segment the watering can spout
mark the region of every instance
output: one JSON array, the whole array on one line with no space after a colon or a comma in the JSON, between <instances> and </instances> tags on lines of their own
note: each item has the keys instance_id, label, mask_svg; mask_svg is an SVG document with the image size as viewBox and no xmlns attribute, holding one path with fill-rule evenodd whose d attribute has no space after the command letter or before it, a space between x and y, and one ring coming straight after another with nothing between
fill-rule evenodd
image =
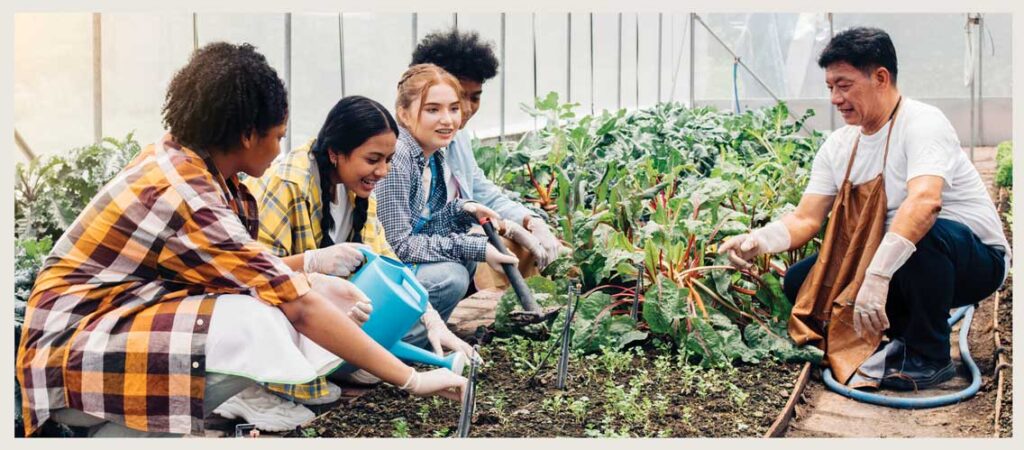
<instances>
[{"instance_id":1,"label":"watering can spout","mask_svg":"<svg viewBox=\"0 0 1024 450\"><path fill-rule=\"evenodd\" d=\"M414 362L447 368L458 374L461 372L465 364L465 359L460 352L453 352L447 356L443 357L419 347L415 346L401 340L388 350L398 358L404 361Z\"/></svg>"}]
</instances>

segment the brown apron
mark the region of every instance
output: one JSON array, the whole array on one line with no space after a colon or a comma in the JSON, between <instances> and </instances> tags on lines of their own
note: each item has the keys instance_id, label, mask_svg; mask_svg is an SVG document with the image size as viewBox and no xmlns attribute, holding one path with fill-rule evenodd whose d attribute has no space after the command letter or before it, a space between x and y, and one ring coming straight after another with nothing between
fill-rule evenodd
<instances>
[{"instance_id":1,"label":"brown apron","mask_svg":"<svg viewBox=\"0 0 1024 450\"><path fill-rule=\"evenodd\" d=\"M837 380L845 384L860 366L879 346L883 333L862 337L854 331L853 320L854 302L864 279L866 270L884 235L887 212L887 200L883 175L889 149L889 143L900 101L890 116L890 126L886 137L882 172L868 182L853 186L849 178L859 144L859 134L852 151L841 188L834 202L818 258L800 289L788 325L789 334L797 345L813 344L824 351L827 365L831 368Z\"/></svg>"}]
</instances>

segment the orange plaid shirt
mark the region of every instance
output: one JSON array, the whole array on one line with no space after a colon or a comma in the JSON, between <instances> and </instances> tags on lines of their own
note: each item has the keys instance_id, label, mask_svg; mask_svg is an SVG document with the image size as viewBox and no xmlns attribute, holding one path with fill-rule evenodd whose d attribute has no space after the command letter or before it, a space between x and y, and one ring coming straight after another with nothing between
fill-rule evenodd
<instances>
[{"instance_id":1,"label":"orange plaid shirt","mask_svg":"<svg viewBox=\"0 0 1024 450\"><path fill-rule=\"evenodd\" d=\"M231 293L251 295L273 305L299 298L310 289L304 274L294 272L256 240L259 218L255 199L234 175L225 180L201 154L176 144L169 135L146 149L98 193L56 244L42 267L28 303L22 337L16 360L16 374L22 390L26 437L49 419L51 410L68 407L142 431L201 434L204 428L205 344L216 295Z\"/></svg>"}]
</instances>

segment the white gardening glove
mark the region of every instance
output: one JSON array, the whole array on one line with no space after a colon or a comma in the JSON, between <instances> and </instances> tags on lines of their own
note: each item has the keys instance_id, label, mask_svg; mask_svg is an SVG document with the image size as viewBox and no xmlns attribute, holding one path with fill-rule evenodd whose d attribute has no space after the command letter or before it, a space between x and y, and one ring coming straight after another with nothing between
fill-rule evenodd
<instances>
[{"instance_id":1,"label":"white gardening glove","mask_svg":"<svg viewBox=\"0 0 1024 450\"><path fill-rule=\"evenodd\" d=\"M501 216L496 212L489 208L475 201L468 201L463 206L463 211L475 217L479 221L485 218L489 218L491 220L496 222L501 220Z\"/></svg>"},{"instance_id":2,"label":"white gardening glove","mask_svg":"<svg viewBox=\"0 0 1024 450\"><path fill-rule=\"evenodd\" d=\"M528 216L524 220L525 226L539 242L547 254L544 264L541 264L541 260L538 255L538 266L541 271L549 264L557 259L560 254L567 253L568 249L562 245L561 241L553 234L549 226L541 219Z\"/></svg>"},{"instance_id":3,"label":"white gardening glove","mask_svg":"<svg viewBox=\"0 0 1024 450\"><path fill-rule=\"evenodd\" d=\"M440 368L425 372L419 372L413 371L407 380L400 388L416 396L424 397L432 395L439 395L446 398L457 401L461 400L462 392L465 389L467 382L466 378L456 374L447 368Z\"/></svg>"},{"instance_id":4,"label":"white gardening glove","mask_svg":"<svg viewBox=\"0 0 1024 450\"><path fill-rule=\"evenodd\" d=\"M428 307L427 311L421 316L421 320L427 332L427 338L430 343L433 350L438 356L443 356L446 349L462 353L466 361L470 361L472 357L482 362L482 361L471 346L451 332L437 311L431 307Z\"/></svg>"},{"instance_id":5,"label":"white gardening glove","mask_svg":"<svg viewBox=\"0 0 1024 450\"><path fill-rule=\"evenodd\" d=\"M368 245L356 243L338 243L325 248L308 250L304 254L303 270L307 273L320 273L345 277L350 276L365 259L364 255L359 249L370 249Z\"/></svg>"},{"instance_id":6,"label":"white gardening glove","mask_svg":"<svg viewBox=\"0 0 1024 450\"><path fill-rule=\"evenodd\" d=\"M350 282L342 278L316 273L311 273L307 275L311 289L321 295L348 315L348 317L361 326L368 320L373 308L371 302L360 289Z\"/></svg>"},{"instance_id":7,"label":"white gardening glove","mask_svg":"<svg viewBox=\"0 0 1024 450\"><path fill-rule=\"evenodd\" d=\"M523 227L513 221L505 219L500 222L502 226L501 235L507 238L527 249L535 258L538 268L542 270L549 264L548 254L537 238Z\"/></svg>"},{"instance_id":8,"label":"white gardening glove","mask_svg":"<svg viewBox=\"0 0 1024 450\"><path fill-rule=\"evenodd\" d=\"M873 336L889 328L890 325L885 310L890 281L894 273L903 266L916 249L914 244L895 232L887 232L884 236L866 271L865 279L857 295L854 306L854 330L862 337Z\"/></svg>"},{"instance_id":9,"label":"white gardening glove","mask_svg":"<svg viewBox=\"0 0 1024 450\"><path fill-rule=\"evenodd\" d=\"M761 255L776 253L787 250L791 244L789 231L781 220L770 223L764 227L749 233L733 236L720 246L718 253L728 252L730 263L738 269L745 269L750 267L754 258Z\"/></svg>"},{"instance_id":10,"label":"white gardening glove","mask_svg":"<svg viewBox=\"0 0 1024 450\"><path fill-rule=\"evenodd\" d=\"M488 243L486 246L485 261L492 269L499 273L503 273L502 264L511 264L517 267L519 263L518 258L514 255L505 254L501 252L495 247Z\"/></svg>"}]
</instances>

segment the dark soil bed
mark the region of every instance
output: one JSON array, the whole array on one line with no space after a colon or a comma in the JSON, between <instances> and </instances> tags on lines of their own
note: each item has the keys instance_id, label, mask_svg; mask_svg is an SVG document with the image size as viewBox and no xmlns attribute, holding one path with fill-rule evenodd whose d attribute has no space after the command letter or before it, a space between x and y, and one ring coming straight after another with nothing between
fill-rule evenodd
<instances>
[{"instance_id":1,"label":"dark soil bed","mask_svg":"<svg viewBox=\"0 0 1024 450\"><path fill-rule=\"evenodd\" d=\"M475 410L470 437L624 437L628 436L715 437L763 436L784 406L801 367L796 364L765 363L707 370L691 364L682 364L663 350L646 350L575 357L571 360L566 390L555 389L555 354L530 385L526 385L548 344L514 338L493 340L482 353L487 362L478 373ZM353 437L445 437L455 434L460 410L458 402L413 397L390 386L381 386L361 397L335 407L292 436Z\"/></svg>"}]
</instances>

